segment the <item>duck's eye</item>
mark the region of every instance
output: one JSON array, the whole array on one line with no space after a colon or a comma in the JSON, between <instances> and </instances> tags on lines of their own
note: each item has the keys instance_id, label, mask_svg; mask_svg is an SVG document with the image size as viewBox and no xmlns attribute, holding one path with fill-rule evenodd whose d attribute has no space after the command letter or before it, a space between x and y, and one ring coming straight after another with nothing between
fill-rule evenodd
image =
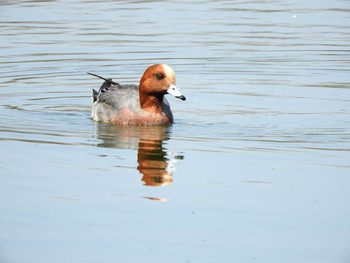
<instances>
[{"instance_id":1,"label":"duck's eye","mask_svg":"<svg viewBox=\"0 0 350 263\"><path fill-rule=\"evenodd\" d=\"M157 72L156 77L158 80L163 80L164 79L164 75L162 73L158 73Z\"/></svg>"}]
</instances>

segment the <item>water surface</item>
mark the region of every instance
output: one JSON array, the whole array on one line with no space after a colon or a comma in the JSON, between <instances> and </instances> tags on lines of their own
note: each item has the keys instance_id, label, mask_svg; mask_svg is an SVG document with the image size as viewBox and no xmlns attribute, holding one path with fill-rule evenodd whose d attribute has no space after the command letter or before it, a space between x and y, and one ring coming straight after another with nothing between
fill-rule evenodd
<instances>
[{"instance_id":1,"label":"water surface","mask_svg":"<svg viewBox=\"0 0 350 263\"><path fill-rule=\"evenodd\" d=\"M9 262L298 262L350 262L350 256L350 172L350 45L350 7L348 1L210 1L23 1L2 1L0 8L0 119L0 181L0 262ZM177 85L187 97L186 103L169 97L176 123L168 127L115 127L90 120L91 89L100 87L101 81L86 74L92 72L125 83L137 83L145 68L153 63L168 63L177 73Z\"/></svg>"}]
</instances>

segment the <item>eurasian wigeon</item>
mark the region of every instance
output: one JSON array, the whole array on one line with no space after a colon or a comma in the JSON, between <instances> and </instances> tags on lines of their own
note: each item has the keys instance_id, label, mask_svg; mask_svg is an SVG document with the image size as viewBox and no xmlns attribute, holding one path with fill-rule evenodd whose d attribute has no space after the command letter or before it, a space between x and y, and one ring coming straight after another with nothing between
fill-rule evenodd
<instances>
[{"instance_id":1,"label":"eurasian wigeon","mask_svg":"<svg viewBox=\"0 0 350 263\"><path fill-rule=\"evenodd\" d=\"M113 81L91 73L87 73L105 80L98 92L94 89L92 97L93 101L91 117L96 121L100 121L120 125L147 125L168 124L173 123L173 115L171 111L169 103L163 95L170 94L182 100L186 100L185 96L183 96L175 84L175 74L172 68L165 64L156 64L147 68L141 78L139 85L122 85Z\"/></svg>"}]
</instances>

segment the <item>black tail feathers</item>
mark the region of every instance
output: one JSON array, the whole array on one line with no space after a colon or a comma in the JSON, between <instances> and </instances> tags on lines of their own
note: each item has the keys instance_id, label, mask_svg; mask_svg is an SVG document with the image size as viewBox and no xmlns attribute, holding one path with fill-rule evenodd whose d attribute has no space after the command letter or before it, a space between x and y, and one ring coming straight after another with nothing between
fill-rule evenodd
<instances>
[{"instance_id":1,"label":"black tail feathers","mask_svg":"<svg viewBox=\"0 0 350 263\"><path fill-rule=\"evenodd\" d=\"M106 81L110 83L111 84L116 85L120 85L116 82L112 81L112 79L108 79L98 75L88 72L87 73L87 74L97 77Z\"/></svg>"}]
</instances>

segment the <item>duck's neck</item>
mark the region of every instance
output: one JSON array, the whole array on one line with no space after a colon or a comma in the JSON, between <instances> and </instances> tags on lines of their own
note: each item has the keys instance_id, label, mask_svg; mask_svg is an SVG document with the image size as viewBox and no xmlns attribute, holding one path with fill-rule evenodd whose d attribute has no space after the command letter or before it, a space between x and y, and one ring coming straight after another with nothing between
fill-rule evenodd
<instances>
[{"instance_id":1,"label":"duck's neck","mask_svg":"<svg viewBox=\"0 0 350 263\"><path fill-rule=\"evenodd\" d=\"M153 95L143 94L140 93L139 95L140 99L140 103L141 109L142 109L148 112L155 113L159 113L163 112L162 103L163 105L163 99L164 95L162 94Z\"/></svg>"}]
</instances>

